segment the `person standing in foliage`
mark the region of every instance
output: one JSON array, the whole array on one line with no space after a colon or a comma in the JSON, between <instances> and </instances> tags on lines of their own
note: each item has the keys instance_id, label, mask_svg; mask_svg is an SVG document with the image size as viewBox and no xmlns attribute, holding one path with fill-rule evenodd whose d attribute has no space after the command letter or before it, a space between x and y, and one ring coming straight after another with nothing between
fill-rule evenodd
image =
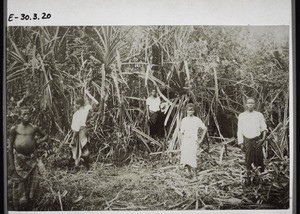
<instances>
[{"instance_id":1,"label":"person standing in foliage","mask_svg":"<svg viewBox=\"0 0 300 214\"><path fill-rule=\"evenodd\" d=\"M165 137L165 127L164 123L165 123L166 116L169 106L170 105L166 102L161 102L160 106L160 110L159 112L157 124L158 126L157 125L158 132L158 136L162 138Z\"/></svg>"},{"instance_id":2,"label":"person standing in foliage","mask_svg":"<svg viewBox=\"0 0 300 214\"><path fill-rule=\"evenodd\" d=\"M150 130L150 136L152 137L159 136L159 127L160 129L158 122L159 122L160 106L161 102L160 98L157 94L157 90L155 89L153 89L150 96L147 98L146 103L146 111L147 120L149 124Z\"/></svg>"},{"instance_id":3,"label":"person standing in foliage","mask_svg":"<svg viewBox=\"0 0 300 214\"><path fill-rule=\"evenodd\" d=\"M37 163L36 145L47 140L48 136L37 126L30 123L30 109L27 107L22 107L19 112L21 121L21 123L15 126L11 127L10 132L10 140L8 154L9 167L8 168L8 174L10 175L10 179L13 183L13 202L15 210L22 209L26 208L32 201L36 193L38 187L39 175L39 171ZM35 139L37 134L43 138L37 140Z\"/></svg>"},{"instance_id":4,"label":"person standing in foliage","mask_svg":"<svg viewBox=\"0 0 300 214\"><path fill-rule=\"evenodd\" d=\"M207 131L207 128L200 118L199 118L194 115L195 111L195 107L193 103L188 103L186 107L187 115L186 117L182 119L180 127L179 137L181 144L180 151L181 149L181 159L180 163L185 167L186 167L189 174L189 177L193 180L197 180L197 153L198 145L202 142ZM201 133L201 136L199 136L199 133Z\"/></svg>"},{"instance_id":5,"label":"person standing in foliage","mask_svg":"<svg viewBox=\"0 0 300 214\"><path fill-rule=\"evenodd\" d=\"M253 167L260 167L260 171L263 172L264 170L263 156L262 145L264 143L266 136L267 128L263 114L254 110L255 102L254 98L248 98L246 102L246 111L240 114L238 118L238 132L237 130L238 143L240 146L241 144L245 151L245 158L247 173L246 185L250 185L250 172Z\"/></svg>"},{"instance_id":6,"label":"person standing in foliage","mask_svg":"<svg viewBox=\"0 0 300 214\"><path fill-rule=\"evenodd\" d=\"M83 98L76 98L74 106L75 112L73 115L72 121L71 128L73 131L72 141L70 145L70 147L72 151L72 157L75 161L75 166L78 167L80 162L81 158L84 160L84 164L89 170L89 151L87 146L89 141L88 131L86 127L86 122L88 115L89 111L93 108L92 107L89 103L86 106Z\"/></svg>"}]
</instances>

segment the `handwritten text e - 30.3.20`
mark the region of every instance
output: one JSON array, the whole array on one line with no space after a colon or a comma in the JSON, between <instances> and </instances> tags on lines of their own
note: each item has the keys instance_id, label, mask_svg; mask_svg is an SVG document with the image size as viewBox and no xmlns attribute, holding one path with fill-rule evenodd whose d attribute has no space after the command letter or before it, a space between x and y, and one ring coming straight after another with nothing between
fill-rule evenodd
<instances>
[{"instance_id":1,"label":"handwritten text e - 30.3.20","mask_svg":"<svg viewBox=\"0 0 300 214\"><path fill-rule=\"evenodd\" d=\"M23 21L24 20L36 20L45 19L49 19L51 18L51 14L49 13L44 13L44 12L40 14L34 13L32 15L21 13L23 14L16 15L18 14L12 14L14 13L9 14L8 19L9 22L13 21L18 19Z\"/></svg>"}]
</instances>

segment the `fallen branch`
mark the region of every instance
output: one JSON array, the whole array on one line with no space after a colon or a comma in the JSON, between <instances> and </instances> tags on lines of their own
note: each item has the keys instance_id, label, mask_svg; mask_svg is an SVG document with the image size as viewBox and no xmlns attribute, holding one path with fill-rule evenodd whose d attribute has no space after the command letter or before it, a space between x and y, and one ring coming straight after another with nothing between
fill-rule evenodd
<instances>
[{"instance_id":1,"label":"fallen branch","mask_svg":"<svg viewBox=\"0 0 300 214\"><path fill-rule=\"evenodd\" d=\"M220 164L222 164L223 155L224 153L225 145L222 145L222 147L220 151L220 155L219 160Z\"/></svg>"},{"instance_id":2,"label":"fallen branch","mask_svg":"<svg viewBox=\"0 0 300 214\"><path fill-rule=\"evenodd\" d=\"M179 166L174 165L176 166L168 166L160 168L159 170L166 170L171 168L175 168Z\"/></svg>"},{"instance_id":3,"label":"fallen branch","mask_svg":"<svg viewBox=\"0 0 300 214\"><path fill-rule=\"evenodd\" d=\"M107 207L105 209L109 208L110 209L112 208L110 208L113 202L119 197L120 192L124 190L125 188L126 187L123 188L119 191L115 197L116 198L114 198L108 202L106 200Z\"/></svg>"},{"instance_id":4,"label":"fallen branch","mask_svg":"<svg viewBox=\"0 0 300 214\"><path fill-rule=\"evenodd\" d=\"M151 152L151 150L147 144L147 142L142 138L138 135L139 139L143 142L149 152Z\"/></svg>"},{"instance_id":5,"label":"fallen branch","mask_svg":"<svg viewBox=\"0 0 300 214\"><path fill-rule=\"evenodd\" d=\"M58 191L58 197L60 205L61 211L63 211L63 207L61 198L60 191Z\"/></svg>"},{"instance_id":6,"label":"fallen branch","mask_svg":"<svg viewBox=\"0 0 300 214\"><path fill-rule=\"evenodd\" d=\"M139 135L149 140L153 143L159 146L161 146L161 144L157 141L145 133L132 126L131 129Z\"/></svg>"},{"instance_id":7,"label":"fallen branch","mask_svg":"<svg viewBox=\"0 0 300 214\"><path fill-rule=\"evenodd\" d=\"M215 200L219 200L218 201L226 204L235 205L239 205L242 201L243 200L236 198L232 197L230 198L215 198Z\"/></svg>"},{"instance_id":8,"label":"fallen branch","mask_svg":"<svg viewBox=\"0 0 300 214\"><path fill-rule=\"evenodd\" d=\"M178 149L176 150L170 150L158 152L153 152L148 155L154 155L168 153L177 153L181 151L182 150ZM201 148L196 151L199 152L205 151Z\"/></svg>"},{"instance_id":9,"label":"fallen branch","mask_svg":"<svg viewBox=\"0 0 300 214\"><path fill-rule=\"evenodd\" d=\"M170 188L174 190L174 192L178 194L179 196L183 197L183 192L179 189L173 186L170 186Z\"/></svg>"},{"instance_id":10,"label":"fallen branch","mask_svg":"<svg viewBox=\"0 0 300 214\"><path fill-rule=\"evenodd\" d=\"M188 205L184 207L184 210L187 210L192 204L196 202L196 200L193 200L193 201L188 204Z\"/></svg>"},{"instance_id":11,"label":"fallen branch","mask_svg":"<svg viewBox=\"0 0 300 214\"><path fill-rule=\"evenodd\" d=\"M107 148L108 148L108 145L106 145L101 149L99 148L97 157L93 167L93 171L94 170L96 169L96 165L98 162L98 160L100 156L101 151L102 151Z\"/></svg>"},{"instance_id":12,"label":"fallen branch","mask_svg":"<svg viewBox=\"0 0 300 214\"><path fill-rule=\"evenodd\" d=\"M196 199L195 210L198 210L199 208L199 204L198 193L196 190Z\"/></svg>"},{"instance_id":13,"label":"fallen branch","mask_svg":"<svg viewBox=\"0 0 300 214\"><path fill-rule=\"evenodd\" d=\"M61 143L61 141L55 138L50 138L50 139L59 143Z\"/></svg>"},{"instance_id":14,"label":"fallen branch","mask_svg":"<svg viewBox=\"0 0 300 214\"><path fill-rule=\"evenodd\" d=\"M234 137L229 139L227 137L227 140L222 142L222 145L226 145L230 143L235 141L235 138ZM225 139L226 139L226 138L225 137Z\"/></svg>"},{"instance_id":15,"label":"fallen branch","mask_svg":"<svg viewBox=\"0 0 300 214\"><path fill-rule=\"evenodd\" d=\"M105 200L107 207L106 206L105 211L107 209L112 210L110 206L112 206L106 201Z\"/></svg>"},{"instance_id":16,"label":"fallen branch","mask_svg":"<svg viewBox=\"0 0 300 214\"><path fill-rule=\"evenodd\" d=\"M174 205L169 207L169 209L171 209L176 208L185 204L188 200L188 199L185 200L180 202Z\"/></svg>"},{"instance_id":17,"label":"fallen branch","mask_svg":"<svg viewBox=\"0 0 300 214\"><path fill-rule=\"evenodd\" d=\"M256 209L273 209L277 208L273 205L269 204L242 204L238 206L240 207L238 208L242 208L249 209L249 208Z\"/></svg>"},{"instance_id":18,"label":"fallen branch","mask_svg":"<svg viewBox=\"0 0 300 214\"><path fill-rule=\"evenodd\" d=\"M154 155L166 153L176 153L181 151L179 150L166 150L168 151L155 152L148 154L150 155Z\"/></svg>"}]
</instances>

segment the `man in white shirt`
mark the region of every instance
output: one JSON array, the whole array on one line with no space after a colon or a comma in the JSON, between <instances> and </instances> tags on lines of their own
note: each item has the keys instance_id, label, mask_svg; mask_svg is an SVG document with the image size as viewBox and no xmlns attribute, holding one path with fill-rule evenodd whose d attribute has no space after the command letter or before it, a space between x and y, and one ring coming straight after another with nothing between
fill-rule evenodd
<instances>
[{"instance_id":1,"label":"man in white shirt","mask_svg":"<svg viewBox=\"0 0 300 214\"><path fill-rule=\"evenodd\" d=\"M153 136L157 136L159 131L157 121L158 123L158 118L160 111L160 107L161 101L157 94L157 93L156 89L153 89L150 96L147 98L146 103L146 114L147 118L150 128L150 136L155 137Z\"/></svg>"},{"instance_id":2,"label":"man in white shirt","mask_svg":"<svg viewBox=\"0 0 300 214\"><path fill-rule=\"evenodd\" d=\"M263 114L254 110L255 102L254 98L248 98L246 105L246 111L240 114L238 118L238 132L237 130L238 144L240 145L244 145L245 151L246 152L245 159L247 171L247 176L248 180L246 181L249 185L249 178L250 170L254 167L260 167L260 171L264 171L262 144L264 143L266 136L267 128Z\"/></svg>"},{"instance_id":3,"label":"man in white shirt","mask_svg":"<svg viewBox=\"0 0 300 214\"><path fill-rule=\"evenodd\" d=\"M70 147L72 151L72 156L75 161L75 166L78 167L81 159L81 157L84 161L84 163L87 168L89 168L89 151L87 145L89 141L88 130L87 132L86 122L89 112L92 108L92 106L88 103L86 106L84 99L80 98L77 98L74 103L75 113L73 114L71 128L73 131L72 144L71 142Z\"/></svg>"}]
</instances>

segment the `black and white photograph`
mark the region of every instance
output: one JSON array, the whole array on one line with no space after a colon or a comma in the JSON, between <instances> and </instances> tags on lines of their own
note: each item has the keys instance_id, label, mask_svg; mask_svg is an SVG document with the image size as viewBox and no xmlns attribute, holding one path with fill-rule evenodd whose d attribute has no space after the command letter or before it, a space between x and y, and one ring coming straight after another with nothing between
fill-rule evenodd
<instances>
[{"instance_id":1,"label":"black and white photograph","mask_svg":"<svg viewBox=\"0 0 300 214\"><path fill-rule=\"evenodd\" d=\"M8 26L6 30L6 138L7 180L7 210L12 211L126 211L285 210L291 209L291 165L293 145L290 126L291 110L290 25L188 25L103 25L85 26L79 25L67 26Z\"/></svg>"}]
</instances>

